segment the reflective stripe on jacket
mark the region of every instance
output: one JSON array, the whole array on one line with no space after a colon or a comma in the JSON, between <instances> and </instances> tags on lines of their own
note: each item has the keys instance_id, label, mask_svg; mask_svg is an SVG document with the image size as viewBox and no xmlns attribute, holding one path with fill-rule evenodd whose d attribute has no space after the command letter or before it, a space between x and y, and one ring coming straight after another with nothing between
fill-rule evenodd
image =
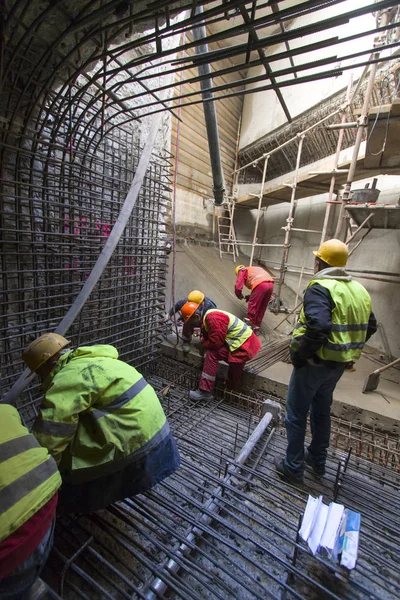
<instances>
[{"instance_id":1,"label":"reflective stripe on jacket","mask_svg":"<svg viewBox=\"0 0 400 600\"><path fill-rule=\"evenodd\" d=\"M88 347L80 347L61 356L56 366L44 383L44 400L40 409L40 418L35 422L34 433L40 443L48 449L60 465L63 476L71 477L71 482L89 480L120 469L147 454L169 434L169 427L162 408L154 390L136 369L118 359L118 351L107 344Z\"/></svg>"},{"instance_id":2,"label":"reflective stripe on jacket","mask_svg":"<svg viewBox=\"0 0 400 600\"><path fill-rule=\"evenodd\" d=\"M46 449L40 446L34 436L22 425L18 412L12 405L0 405L0 542L8 537L27 521L54 496L61 484L61 478L55 462Z\"/></svg>"},{"instance_id":3,"label":"reflective stripe on jacket","mask_svg":"<svg viewBox=\"0 0 400 600\"><path fill-rule=\"evenodd\" d=\"M369 319L372 309L371 299L366 289L359 283L353 280L345 281L315 277L309 284L307 289L316 283L328 289L335 305L331 314L332 327L326 343L316 351L317 356L324 360L339 362L348 362L359 359L366 339ZM306 324L307 318L302 307L298 321L292 335L291 350L296 351L300 340L307 330Z\"/></svg>"},{"instance_id":4,"label":"reflective stripe on jacket","mask_svg":"<svg viewBox=\"0 0 400 600\"><path fill-rule=\"evenodd\" d=\"M273 279L265 270L260 267L250 266L252 267L247 267L247 276L245 284L248 289L252 290L256 287L261 283L265 281L273 281Z\"/></svg>"},{"instance_id":5,"label":"reflective stripe on jacket","mask_svg":"<svg viewBox=\"0 0 400 600\"><path fill-rule=\"evenodd\" d=\"M207 321L206 320L208 314L218 312L228 316L229 320L228 330L225 341L229 348L230 352L233 352L239 348L252 334L252 329L237 317L229 312L216 309L211 309L205 313L203 320L203 324L206 331L208 331Z\"/></svg>"}]
</instances>

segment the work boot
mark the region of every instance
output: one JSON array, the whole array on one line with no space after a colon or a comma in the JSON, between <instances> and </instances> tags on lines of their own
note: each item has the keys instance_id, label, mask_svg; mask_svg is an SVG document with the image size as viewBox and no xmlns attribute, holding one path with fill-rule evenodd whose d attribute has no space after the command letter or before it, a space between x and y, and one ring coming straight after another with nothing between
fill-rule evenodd
<instances>
[{"instance_id":1,"label":"work boot","mask_svg":"<svg viewBox=\"0 0 400 600\"><path fill-rule=\"evenodd\" d=\"M306 449L304 459L306 464L311 467L315 475L320 476L326 475L325 474L326 470L325 468L325 464L317 463L312 455L309 451L310 450Z\"/></svg>"},{"instance_id":2,"label":"work boot","mask_svg":"<svg viewBox=\"0 0 400 600\"><path fill-rule=\"evenodd\" d=\"M214 396L212 392L208 392L200 389L197 390L189 392L189 398L193 400L210 400L214 399Z\"/></svg>"},{"instance_id":3,"label":"work boot","mask_svg":"<svg viewBox=\"0 0 400 600\"><path fill-rule=\"evenodd\" d=\"M182 350L184 353L188 353L190 350L190 343L188 342L183 342L182 346Z\"/></svg>"},{"instance_id":4,"label":"work boot","mask_svg":"<svg viewBox=\"0 0 400 600\"><path fill-rule=\"evenodd\" d=\"M253 326L253 333L258 337L260 334L260 327L255 326L254 328Z\"/></svg>"},{"instance_id":5,"label":"work boot","mask_svg":"<svg viewBox=\"0 0 400 600\"><path fill-rule=\"evenodd\" d=\"M303 484L303 475L295 474L291 473L284 464L284 460L278 456L275 456L274 461L274 465L278 474L281 478L289 483L294 484Z\"/></svg>"}]
</instances>

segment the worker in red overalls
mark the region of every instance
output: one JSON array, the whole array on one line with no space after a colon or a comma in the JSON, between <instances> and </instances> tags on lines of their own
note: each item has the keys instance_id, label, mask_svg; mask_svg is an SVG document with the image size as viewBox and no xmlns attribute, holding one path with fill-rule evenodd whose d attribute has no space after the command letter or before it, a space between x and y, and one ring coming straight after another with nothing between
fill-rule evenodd
<instances>
[{"instance_id":1,"label":"worker in red overalls","mask_svg":"<svg viewBox=\"0 0 400 600\"><path fill-rule=\"evenodd\" d=\"M249 323L252 327L255 334L258 335L263 317L265 313L273 291L274 280L265 270L260 267L254 266L245 267L244 265L238 265L235 270L237 278L234 292L239 299L243 299L242 291L244 286L251 290L250 296L245 297L248 302L248 314L247 316Z\"/></svg>"},{"instance_id":2,"label":"worker in red overalls","mask_svg":"<svg viewBox=\"0 0 400 600\"><path fill-rule=\"evenodd\" d=\"M240 381L245 363L256 355L261 347L261 343L249 326L232 314L218 309L211 309L206 312L202 320L196 312L198 305L188 301L181 309L181 313L185 321L196 327L201 326L201 342L206 351L204 363L198 390L189 392L189 397L193 400L213 399L213 393L219 360L227 361L229 365L228 378L228 384L231 389L235 388Z\"/></svg>"}]
</instances>

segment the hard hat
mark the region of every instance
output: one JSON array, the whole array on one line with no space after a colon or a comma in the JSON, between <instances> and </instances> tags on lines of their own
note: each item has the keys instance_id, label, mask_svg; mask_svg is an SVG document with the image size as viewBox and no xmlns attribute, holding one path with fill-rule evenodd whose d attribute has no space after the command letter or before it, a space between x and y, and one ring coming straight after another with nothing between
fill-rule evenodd
<instances>
[{"instance_id":1,"label":"hard hat","mask_svg":"<svg viewBox=\"0 0 400 600\"><path fill-rule=\"evenodd\" d=\"M246 265L239 265L235 268L235 272L236 276L237 276L240 270L247 267L244 266Z\"/></svg>"},{"instance_id":2,"label":"hard hat","mask_svg":"<svg viewBox=\"0 0 400 600\"><path fill-rule=\"evenodd\" d=\"M181 311L181 313L183 318L185 322L188 321L197 310L198 308L198 304L193 302L187 302L182 306Z\"/></svg>"},{"instance_id":3,"label":"hard hat","mask_svg":"<svg viewBox=\"0 0 400 600\"><path fill-rule=\"evenodd\" d=\"M31 343L27 347L23 352L23 360L31 371L35 371L43 365L48 360L70 344L71 341L56 333L47 333L42 335Z\"/></svg>"},{"instance_id":4,"label":"hard hat","mask_svg":"<svg viewBox=\"0 0 400 600\"><path fill-rule=\"evenodd\" d=\"M201 291L197 290L194 290L188 294L188 302L192 302L197 304L200 305L204 300L205 296Z\"/></svg>"},{"instance_id":5,"label":"hard hat","mask_svg":"<svg viewBox=\"0 0 400 600\"><path fill-rule=\"evenodd\" d=\"M330 239L323 243L317 251L313 251L313 254L331 266L336 267L342 267L346 266L348 258L348 249L347 245L343 242L337 239Z\"/></svg>"}]
</instances>

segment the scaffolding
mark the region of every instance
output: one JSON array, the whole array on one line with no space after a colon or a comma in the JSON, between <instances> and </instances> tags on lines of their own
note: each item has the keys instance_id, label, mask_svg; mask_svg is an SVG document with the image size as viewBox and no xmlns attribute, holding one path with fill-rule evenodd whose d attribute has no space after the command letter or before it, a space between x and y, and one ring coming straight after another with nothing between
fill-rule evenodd
<instances>
[{"instance_id":1,"label":"scaffolding","mask_svg":"<svg viewBox=\"0 0 400 600\"><path fill-rule=\"evenodd\" d=\"M347 123L347 113L351 111L368 70L367 67L353 91L352 78L349 82L345 101L340 107L278 146L254 160L235 170L234 174L236 182L240 173L261 163L263 166L259 193L248 195L258 198L253 238L252 242L235 239L238 246L251 246L249 265L253 265L255 249L278 247L283 249L276 289L276 303L273 310L278 311L288 265L288 260L291 243L291 236L293 232L320 234L320 243L325 241L331 216L331 207L335 205L340 206L334 238L344 235L345 242L349 245L363 228L368 227L361 239L349 251L350 256L374 227L387 227L389 222L388 212L395 210L396 216L391 219L395 221L394 228L398 227L398 217L400 213L395 206L381 208L386 211L385 225L381 225L377 219L372 219L378 209L374 206L370 207L364 220L355 225L350 216L357 210L351 202L352 198L351 185L354 178L360 147L368 125L368 112L374 88L379 54L379 45L383 44L381 35L376 37L377 50L374 55L375 61L371 66L364 96L363 105L358 120L352 123ZM331 175L322 228L321 230L295 228L294 224L298 199L296 194L304 140L322 127L339 131L332 168L328 171L309 172L310 175ZM281 227L284 232L284 240L282 244L264 244L257 241L258 229L268 170L268 164L271 156L283 151L285 147L297 143L296 163L291 181L283 184L291 190L286 226ZM349 170L338 168L344 133L347 127L357 128L357 133ZM346 176L346 183L343 192L333 199L338 174ZM394 99L399 92L399 83L393 88ZM385 26L387 22L387 14L385 13L381 24ZM340 123L329 125L332 121L340 117ZM301 271L300 282L304 272L304 266ZM298 308L296 299L294 311Z\"/></svg>"}]
</instances>

